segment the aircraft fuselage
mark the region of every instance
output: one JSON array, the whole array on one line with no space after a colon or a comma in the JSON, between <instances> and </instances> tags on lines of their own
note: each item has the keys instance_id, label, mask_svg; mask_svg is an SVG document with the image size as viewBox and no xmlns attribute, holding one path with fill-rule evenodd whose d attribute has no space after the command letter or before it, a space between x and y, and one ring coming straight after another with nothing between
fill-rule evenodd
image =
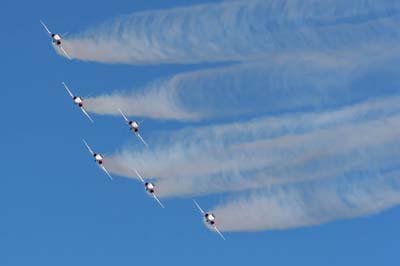
<instances>
[{"instance_id":1,"label":"aircraft fuselage","mask_svg":"<svg viewBox=\"0 0 400 266\"><path fill-rule=\"evenodd\" d=\"M53 43L57 45L61 45L61 39L62 39L61 35L57 34L53 34L55 33L51 34L51 36Z\"/></svg>"}]
</instances>

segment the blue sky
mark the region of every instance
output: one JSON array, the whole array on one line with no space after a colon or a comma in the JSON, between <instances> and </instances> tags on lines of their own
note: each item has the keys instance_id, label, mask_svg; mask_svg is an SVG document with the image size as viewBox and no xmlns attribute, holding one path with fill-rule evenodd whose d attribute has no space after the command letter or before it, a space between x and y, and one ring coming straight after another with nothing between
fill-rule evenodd
<instances>
[{"instance_id":1,"label":"blue sky","mask_svg":"<svg viewBox=\"0 0 400 266\"><path fill-rule=\"evenodd\" d=\"M139 11L197 4L206 1L163 1L159 0L110 2L102 1L70 1L63 6L57 1L5 1L1 3L1 27L3 35L1 44L2 60L1 119L3 123L0 156L2 172L0 183L0 265L128 265L145 263L154 264L182 264L201 265L210 261L216 264L236 265L253 263L275 265L394 265L398 259L400 208L394 208L376 215L335 222L307 228L249 233L226 233L227 241L222 241L202 225L199 214L189 198L173 198L165 201L166 209L161 209L147 196L138 182L123 178L111 182L93 163L81 141L83 137L96 149L109 154L126 144L137 145L136 140L129 134L119 118L108 116L94 116L96 123L92 126L80 112L73 107L60 82L65 81L75 91L82 95L93 96L110 89L140 87L157 78L214 66L214 64L133 66L129 65L110 65L66 60L55 53L39 22L42 18L52 30L73 33L118 15ZM180 128L183 124L148 120L143 135ZM200 199L205 207L212 207L215 202L213 197Z\"/></svg>"}]
</instances>

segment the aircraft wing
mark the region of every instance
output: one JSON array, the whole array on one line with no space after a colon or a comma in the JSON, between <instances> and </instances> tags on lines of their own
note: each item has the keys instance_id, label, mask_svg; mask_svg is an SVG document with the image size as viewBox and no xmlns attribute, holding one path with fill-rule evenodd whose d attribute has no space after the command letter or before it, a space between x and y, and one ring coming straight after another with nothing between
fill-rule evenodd
<instances>
[{"instance_id":1,"label":"aircraft wing","mask_svg":"<svg viewBox=\"0 0 400 266\"><path fill-rule=\"evenodd\" d=\"M48 28L41 19L40 22L45 29L49 35L50 37L51 35L52 34Z\"/></svg>"},{"instance_id":2,"label":"aircraft wing","mask_svg":"<svg viewBox=\"0 0 400 266\"><path fill-rule=\"evenodd\" d=\"M162 208L165 208L163 204L161 202L156 195L153 194L154 199L155 199Z\"/></svg>"},{"instance_id":3,"label":"aircraft wing","mask_svg":"<svg viewBox=\"0 0 400 266\"><path fill-rule=\"evenodd\" d=\"M226 240L224 236L223 235L216 226L214 226L214 230L220 235L223 240Z\"/></svg>"},{"instance_id":4,"label":"aircraft wing","mask_svg":"<svg viewBox=\"0 0 400 266\"><path fill-rule=\"evenodd\" d=\"M113 178L106 168L102 165L100 166L103 171L107 174L111 181L113 181Z\"/></svg>"},{"instance_id":5,"label":"aircraft wing","mask_svg":"<svg viewBox=\"0 0 400 266\"><path fill-rule=\"evenodd\" d=\"M62 82L63 86L64 86L68 93L71 97L72 98L74 98L74 96L68 87L65 83L66 82Z\"/></svg>"},{"instance_id":6,"label":"aircraft wing","mask_svg":"<svg viewBox=\"0 0 400 266\"><path fill-rule=\"evenodd\" d=\"M122 109L118 109L118 110L126 122L129 123L129 120L121 110Z\"/></svg>"},{"instance_id":7,"label":"aircraft wing","mask_svg":"<svg viewBox=\"0 0 400 266\"><path fill-rule=\"evenodd\" d=\"M88 118L92 123L94 123L93 119L92 119L85 109L82 107L80 108L82 111Z\"/></svg>"},{"instance_id":8,"label":"aircraft wing","mask_svg":"<svg viewBox=\"0 0 400 266\"><path fill-rule=\"evenodd\" d=\"M146 183L145 182L143 178L135 168L135 172L136 174L142 182L142 183Z\"/></svg>"},{"instance_id":9,"label":"aircraft wing","mask_svg":"<svg viewBox=\"0 0 400 266\"><path fill-rule=\"evenodd\" d=\"M83 141L85 145L89 151L92 155L93 156L94 156L94 152L93 151L84 139L83 140Z\"/></svg>"},{"instance_id":10,"label":"aircraft wing","mask_svg":"<svg viewBox=\"0 0 400 266\"><path fill-rule=\"evenodd\" d=\"M137 136L140 141L148 148L148 146L146 142L144 140L139 133L136 133Z\"/></svg>"},{"instance_id":11,"label":"aircraft wing","mask_svg":"<svg viewBox=\"0 0 400 266\"><path fill-rule=\"evenodd\" d=\"M206 213L204 211L194 199L193 201L201 213L204 215Z\"/></svg>"},{"instance_id":12,"label":"aircraft wing","mask_svg":"<svg viewBox=\"0 0 400 266\"><path fill-rule=\"evenodd\" d=\"M59 47L60 49L69 60L73 60L72 59L63 47L60 45Z\"/></svg>"}]
</instances>

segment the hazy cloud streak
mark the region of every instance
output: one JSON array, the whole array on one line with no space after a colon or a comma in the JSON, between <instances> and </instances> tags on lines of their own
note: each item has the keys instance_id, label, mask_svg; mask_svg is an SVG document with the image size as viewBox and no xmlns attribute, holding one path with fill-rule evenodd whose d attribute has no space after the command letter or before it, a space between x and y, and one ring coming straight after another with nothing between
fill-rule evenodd
<instances>
[{"instance_id":1,"label":"hazy cloud streak","mask_svg":"<svg viewBox=\"0 0 400 266\"><path fill-rule=\"evenodd\" d=\"M115 173L123 176L134 177L133 169L138 169L143 175L157 179L160 196L193 195L245 190L259 188L275 184L283 184L305 182L311 180L336 178L355 170L369 170L371 166L377 164L380 168L391 167L400 161L399 139L400 131L400 100L398 96L379 101L365 103L332 112L308 114L295 114L226 125L186 129L162 140L160 145L154 145L151 150L141 151L124 150L110 158L108 168Z\"/></svg>"},{"instance_id":2,"label":"hazy cloud streak","mask_svg":"<svg viewBox=\"0 0 400 266\"><path fill-rule=\"evenodd\" d=\"M217 217L220 230L225 231L251 231L285 229L303 226L311 226L339 219L349 218L377 213L400 203L400 168L378 172L370 172L364 173L367 177L355 180L347 178L326 182L318 182L282 187L272 187L263 191L254 192L249 195L230 200L227 204L222 204L213 210Z\"/></svg>"},{"instance_id":3,"label":"hazy cloud streak","mask_svg":"<svg viewBox=\"0 0 400 266\"><path fill-rule=\"evenodd\" d=\"M272 58L268 62L249 63L179 74L170 78L153 82L141 89L130 92L116 92L86 99L86 107L88 111L100 114L109 114L120 115L116 109L120 108L129 115L159 119L192 120L227 117L231 117L244 114L251 115L259 115L308 110L313 111L335 108L364 100L373 97L381 97L397 91L400 84L400 77L394 73L400 65L398 60L400 53L396 50L376 55L373 49L366 49L352 55L345 52L333 54L329 56L318 54L302 54L277 58ZM377 82L372 84L360 86L363 82L373 76ZM384 90L375 83L387 84Z\"/></svg>"},{"instance_id":4,"label":"hazy cloud streak","mask_svg":"<svg viewBox=\"0 0 400 266\"><path fill-rule=\"evenodd\" d=\"M243 1L231 1L219 3L136 13L115 18L78 35L65 39L64 46L72 58L108 63L147 64L172 63L189 63L231 61L243 61L267 59L272 55L298 51L328 51L345 48L356 48L367 42L379 42L398 41L400 34L398 27L400 16L400 5L399 1L331 0L324 1L314 0L247 0Z\"/></svg>"}]
</instances>

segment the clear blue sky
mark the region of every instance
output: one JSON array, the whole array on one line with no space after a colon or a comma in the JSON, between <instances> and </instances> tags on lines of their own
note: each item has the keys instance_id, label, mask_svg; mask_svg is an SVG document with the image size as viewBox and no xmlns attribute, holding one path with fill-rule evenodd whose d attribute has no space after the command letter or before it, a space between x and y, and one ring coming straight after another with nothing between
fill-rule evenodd
<instances>
[{"instance_id":1,"label":"clear blue sky","mask_svg":"<svg viewBox=\"0 0 400 266\"><path fill-rule=\"evenodd\" d=\"M145 194L141 185L134 181L120 178L112 182L94 165L81 141L83 136L97 149L109 154L131 139L120 119L95 116L96 123L92 125L71 104L61 84L63 80L82 95L95 95L109 88L127 88L143 84L158 77L202 67L179 65L143 66L108 65L75 61L70 62L56 55L38 20L43 19L54 31L75 32L111 17L136 11L187 5L204 2L199 0L77 1L37 1L3 0L0 5L1 51L1 126L0 231L0 266L31 265L50 266L79 265L140 265L146 263L150 265L202 265L206 264L227 265L364 265L397 265L399 260L400 232L399 228L400 208L395 208L374 216L335 222L315 227L281 231L250 233L226 233L227 241L223 241L203 227L198 213L189 199L174 199L166 201L167 209L161 209ZM168 122L148 122L146 129L149 133L160 128L168 129ZM205 205L211 206L211 202L204 201Z\"/></svg>"}]
</instances>

